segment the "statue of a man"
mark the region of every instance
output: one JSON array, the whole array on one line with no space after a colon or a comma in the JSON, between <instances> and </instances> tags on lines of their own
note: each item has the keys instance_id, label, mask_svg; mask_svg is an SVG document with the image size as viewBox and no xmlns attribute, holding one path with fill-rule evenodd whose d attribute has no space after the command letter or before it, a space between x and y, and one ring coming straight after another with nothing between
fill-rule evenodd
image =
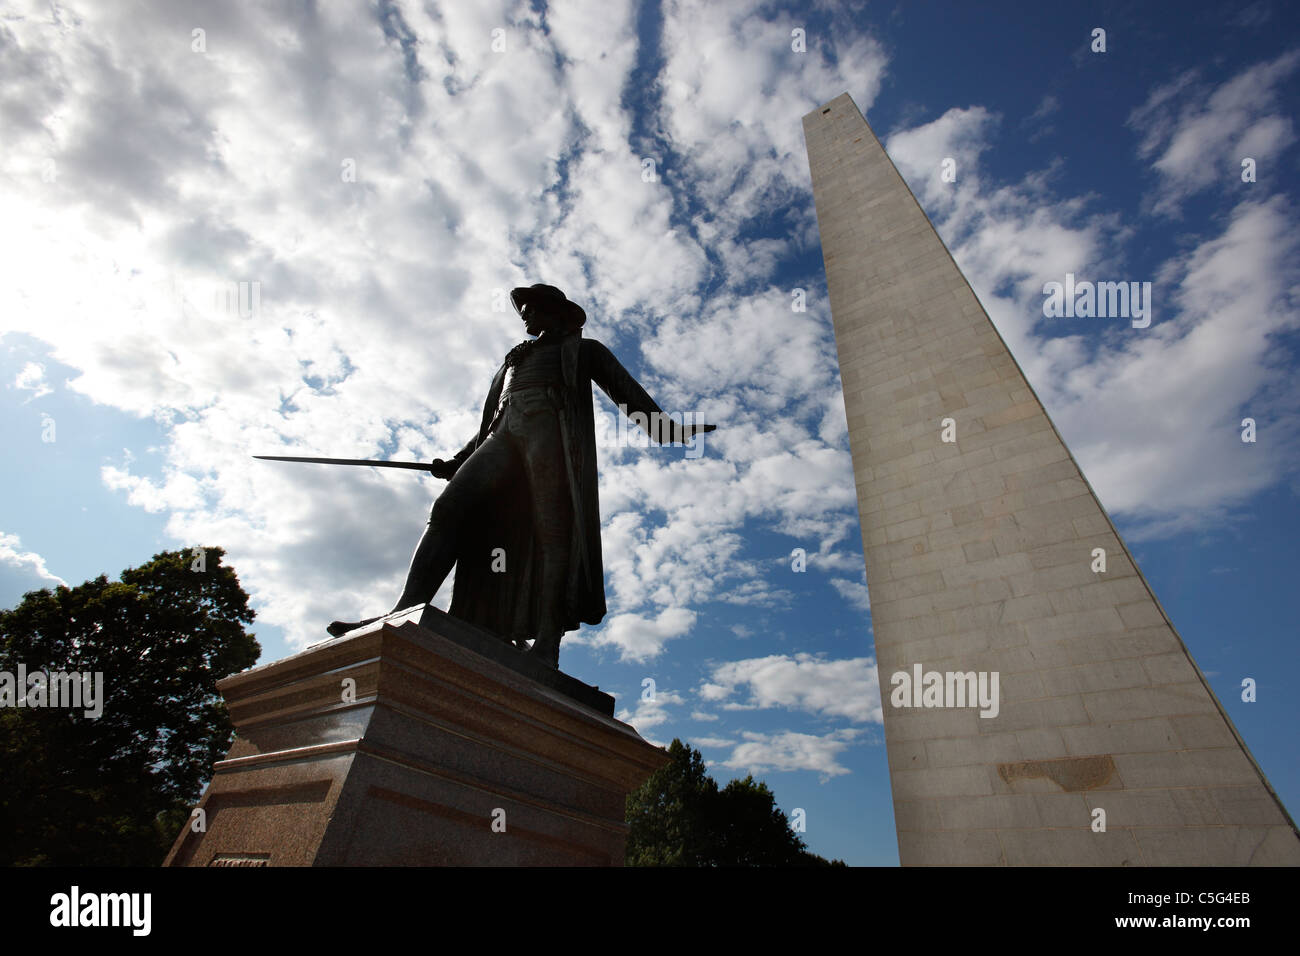
<instances>
[{"instance_id":1,"label":"statue of a man","mask_svg":"<svg viewBox=\"0 0 1300 956\"><path fill-rule=\"evenodd\" d=\"M597 485L595 434L590 385L594 382L634 421L647 422L652 440L684 444L696 433L713 431L715 426L672 422L603 344L580 335L586 312L553 286L539 284L511 291L512 301L531 338L512 349L493 379L477 435L450 460L434 460L430 471L450 481L433 505L429 522L413 556L404 589L392 611L429 603L454 565L456 570L450 614L485 628L522 647L532 638L531 653L550 666L557 666L561 636L584 623L598 625L606 613ZM355 623L333 622L327 630L336 636L375 619Z\"/></svg>"}]
</instances>

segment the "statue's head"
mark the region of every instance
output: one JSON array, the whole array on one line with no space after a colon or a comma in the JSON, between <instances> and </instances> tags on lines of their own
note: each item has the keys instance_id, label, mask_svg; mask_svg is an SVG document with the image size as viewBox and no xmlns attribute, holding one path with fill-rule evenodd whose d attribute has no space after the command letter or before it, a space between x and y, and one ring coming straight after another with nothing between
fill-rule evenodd
<instances>
[{"instance_id":1,"label":"statue's head","mask_svg":"<svg viewBox=\"0 0 1300 956\"><path fill-rule=\"evenodd\" d=\"M544 284L535 284L529 287L517 287L510 293L511 300L524 323L528 335L539 335L546 331L553 330L564 332L576 331L586 322L585 310L566 298L563 292L556 287Z\"/></svg>"}]
</instances>

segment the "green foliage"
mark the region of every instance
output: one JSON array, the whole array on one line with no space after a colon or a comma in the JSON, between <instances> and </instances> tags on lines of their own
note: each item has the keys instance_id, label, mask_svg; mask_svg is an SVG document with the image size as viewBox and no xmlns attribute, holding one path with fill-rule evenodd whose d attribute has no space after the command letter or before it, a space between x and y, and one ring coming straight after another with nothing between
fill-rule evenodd
<instances>
[{"instance_id":1,"label":"green foliage","mask_svg":"<svg viewBox=\"0 0 1300 956\"><path fill-rule=\"evenodd\" d=\"M103 713L97 720L71 708L0 708L0 863L8 865L159 865L197 798L214 762L225 755L233 732L215 681L253 665L261 649L244 627L255 616L232 568L220 565L224 550L210 547L203 571L192 571L190 552L163 552L111 582L103 575L78 587L29 592L15 609L0 611L0 670L14 674L21 662L28 672L103 672Z\"/></svg>"},{"instance_id":2,"label":"green foliage","mask_svg":"<svg viewBox=\"0 0 1300 956\"><path fill-rule=\"evenodd\" d=\"M805 844L790 828L786 815L776 806L774 796L765 784L748 776L743 780L734 780L721 790L707 773L701 753L674 739L668 750L671 762L652 776L643 787L628 796L625 816L630 827L626 855L627 866L786 866L829 865L824 858L808 852Z\"/></svg>"},{"instance_id":3,"label":"green foliage","mask_svg":"<svg viewBox=\"0 0 1300 956\"><path fill-rule=\"evenodd\" d=\"M709 812L718 793L717 785L707 773L700 753L674 739L668 750L672 762L656 772L639 790L627 796L626 819L630 826L625 863L630 866L711 866L712 842L709 836Z\"/></svg>"}]
</instances>

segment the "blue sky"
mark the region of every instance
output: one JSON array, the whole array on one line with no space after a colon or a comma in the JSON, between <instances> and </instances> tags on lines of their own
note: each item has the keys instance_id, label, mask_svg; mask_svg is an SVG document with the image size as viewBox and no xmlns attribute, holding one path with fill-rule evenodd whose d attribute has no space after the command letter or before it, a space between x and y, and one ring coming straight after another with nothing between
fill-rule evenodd
<instances>
[{"instance_id":1,"label":"blue sky","mask_svg":"<svg viewBox=\"0 0 1300 956\"><path fill-rule=\"evenodd\" d=\"M679 736L701 749L719 781L751 772L769 782L783 810L805 809L810 848L855 864L897 864L870 619L842 402L800 117L846 90L854 97L962 267L1238 728L1291 811L1300 807L1293 597L1297 567L1297 327L1300 323L1294 108L1300 88L1300 29L1288 4L975 4L508 3L244 4L7 4L0 22L0 229L2 436L10 453L0 514L0 604L11 607L29 589L119 572L166 548L221 545L252 597L265 662L319 640L329 619L381 612L394 600L440 481L410 473L254 463L253 453L428 459L452 454L472 435L492 372L523 332L499 290L552 282L588 310L587 334L608 344L669 412L700 412L719 427L695 459L682 448L619 447L610 403L597 391L608 618L564 640L562 669L619 696L620 715L657 743ZM1072 272L1085 279L1153 282L1153 323L1043 318L1043 284ZM219 308L212 290L246 282L258 308ZM1259 440L1240 442L1241 418L1255 418ZM1239 700L1243 677L1258 681L1257 702ZM1095 27L1106 30L1106 52L1090 51ZM1256 160L1256 181L1242 182L1242 158ZM955 183L938 175L943 158L956 160ZM807 551L807 571L791 569L792 549ZM793 289L806 290L807 311L792 311Z\"/></svg>"}]
</instances>

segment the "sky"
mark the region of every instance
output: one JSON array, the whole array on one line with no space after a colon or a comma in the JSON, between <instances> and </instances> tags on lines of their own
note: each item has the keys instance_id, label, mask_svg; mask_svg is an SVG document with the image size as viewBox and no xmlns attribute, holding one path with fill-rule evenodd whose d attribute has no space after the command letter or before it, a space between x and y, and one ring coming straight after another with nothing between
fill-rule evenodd
<instances>
[{"instance_id":1,"label":"sky","mask_svg":"<svg viewBox=\"0 0 1300 956\"><path fill-rule=\"evenodd\" d=\"M564 638L561 669L616 696L619 716L656 744L679 737L701 750L719 782L753 773L788 814L801 808L811 851L858 865L898 865L881 710L847 429L800 118L845 91L853 97L963 270L1265 773L1293 813L1300 809L1293 598L1300 557L1297 331L1300 321L1295 108L1300 90L1299 16L1288 3L948 3L562 2L35 2L0 0L0 435L8 452L0 480L0 606L13 607L30 590L117 574L163 550L221 546L250 596L265 663L324 639L324 625L389 609L442 481L410 471L255 462L254 453L427 461L455 453L475 432L491 376L524 330L503 295L515 285L553 283L587 310L586 335L605 343L666 410L717 424L695 449L622 441L611 402L595 390L608 617ZM1079 278L1152 283L1151 324L1044 315L1044 283ZM1256 701L1241 700L1242 679L1257 681Z\"/></svg>"}]
</instances>

